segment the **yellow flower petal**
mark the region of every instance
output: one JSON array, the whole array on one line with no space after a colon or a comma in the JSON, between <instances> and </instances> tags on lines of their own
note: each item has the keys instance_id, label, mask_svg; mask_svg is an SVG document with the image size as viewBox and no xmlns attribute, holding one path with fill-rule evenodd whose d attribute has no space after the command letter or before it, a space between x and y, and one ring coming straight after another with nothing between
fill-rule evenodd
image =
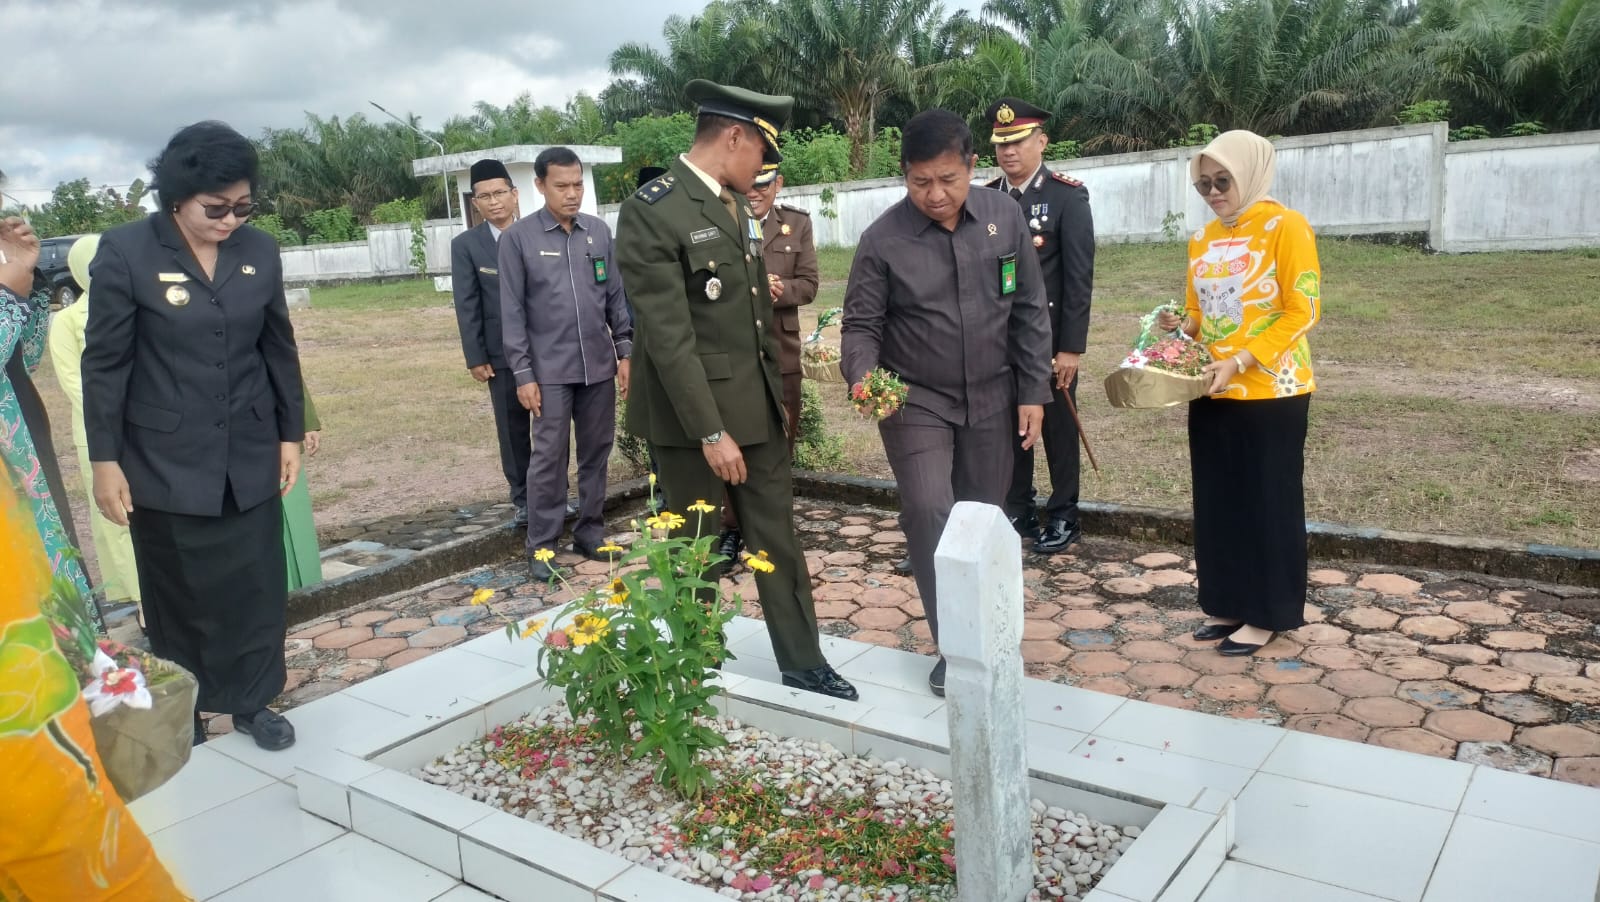
<instances>
[{"instance_id":1,"label":"yellow flower petal","mask_svg":"<svg viewBox=\"0 0 1600 902\"><path fill-rule=\"evenodd\" d=\"M527 623L521 633L521 637L525 639L529 638L545 627L547 622L545 619L539 619Z\"/></svg>"},{"instance_id":2,"label":"yellow flower petal","mask_svg":"<svg viewBox=\"0 0 1600 902\"><path fill-rule=\"evenodd\" d=\"M595 549L600 553L621 553L625 551L623 547L613 543L609 542Z\"/></svg>"},{"instance_id":3,"label":"yellow flower petal","mask_svg":"<svg viewBox=\"0 0 1600 902\"><path fill-rule=\"evenodd\" d=\"M551 560L555 557L554 551L548 548L539 548L534 554L535 560L542 562L547 562Z\"/></svg>"},{"instance_id":4,"label":"yellow flower petal","mask_svg":"<svg viewBox=\"0 0 1600 902\"><path fill-rule=\"evenodd\" d=\"M696 502L688 507L689 511L700 513L711 513L717 509L708 503L703 499L698 499Z\"/></svg>"},{"instance_id":5,"label":"yellow flower petal","mask_svg":"<svg viewBox=\"0 0 1600 902\"><path fill-rule=\"evenodd\" d=\"M481 605L487 603L495 594L493 590L486 588L481 588L474 593L471 599L471 605Z\"/></svg>"}]
</instances>

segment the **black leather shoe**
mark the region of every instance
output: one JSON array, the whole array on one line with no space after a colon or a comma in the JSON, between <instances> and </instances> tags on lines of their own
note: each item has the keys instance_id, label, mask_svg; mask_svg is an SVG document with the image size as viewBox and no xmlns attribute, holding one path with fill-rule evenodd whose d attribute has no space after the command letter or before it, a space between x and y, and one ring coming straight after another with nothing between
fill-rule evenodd
<instances>
[{"instance_id":1,"label":"black leather shoe","mask_svg":"<svg viewBox=\"0 0 1600 902\"><path fill-rule=\"evenodd\" d=\"M574 540L571 550L589 560L606 562L611 559L609 555L599 552L596 547L587 546L579 540Z\"/></svg>"},{"instance_id":2,"label":"black leather shoe","mask_svg":"<svg viewBox=\"0 0 1600 902\"><path fill-rule=\"evenodd\" d=\"M577 498L569 497L565 507L564 516L566 520L571 520L577 518L580 511L579 502Z\"/></svg>"},{"instance_id":3,"label":"black leather shoe","mask_svg":"<svg viewBox=\"0 0 1600 902\"><path fill-rule=\"evenodd\" d=\"M1044 554L1054 554L1064 551L1073 544L1081 541L1081 530L1078 523L1054 517L1040 535L1034 547L1035 551Z\"/></svg>"},{"instance_id":4,"label":"black leather shoe","mask_svg":"<svg viewBox=\"0 0 1600 902\"><path fill-rule=\"evenodd\" d=\"M233 720L234 730L252 737L259 748L271 751L283 750L293 745L295 741L295 731L290 722L275 712L265 708L250 715L234 715Z\"/></svg>"},{"instance_id":5,"label":"black leather shoe","mask_svg":"<svg viewBox=\"0 0 1600 902\"><path fill-rule=\"evenodd\" d=\"M900 573L910 575L913 571L912 563L909 556L896 561L893 565L894 569Z\"/></svg>"},{"instance_id":6,"label":"black leather shoe","mask_svg":"<svg viewBox=\"0 0 1600 902\"><path fill-rule=\"evenodd\" d=\"M727 568L738 562L738 556L744 545L741 530L737 527L723 529L716 547L716 553L728 559Z\"/></svg>"},{"instance_id":7,"label":"black leather shoe","mask_svg":"<svg viewBox=\"0 0 1600 902\"><path fill-rule=\"evenodd\" d=\"M193 731L192 746L198 746L202 745L207 741L207 737L203 720L198 712L195 712L193 722Z\"/></svg>"},{"instance_id":8,"label":"black leather shoe","mask_svg":"<svg viewBox=\"0 0 1600 902\"><path fill-rule=\"evenodd\" d=\"M1235 642L1230 639L1224 639L1219 645L1217 649L1220 655L1236 657L1253 655L1278 635L1274 632L1269 637L1265 643L1251 644Z\"/></svg>"},{"instance_id":9,"label":"black leather shoe","mask_svg":"<svg viewBox=\"0 0 1600 902\"><path fill-rule=\"evenodd\" d=\"M555 574L552 568L545 562L530 558L529 561L529 577L531 581L539 583L547 583L554 578Z\"/></svg>"},{"instance_id":10,"label":"black leather shoe","mask_svg":"<svg viewBox=\"0 0 1600 902\"><path fill-rule=\"evenodd\" d=\"M1192 635L1196 641L1212 641L1225 638L1240 628L1242 624L1236 623L1234 624L1204 624L1195 630Z\"/></svg>"},{"instance_id":11,"label":"black leather shoe","mask_svg":"<svg viewBox=\"0 0 1600 902\"><path fill-rule=\"evenodd\" d=\"M1037 540L1040 536L1039 521L1036 510L1030 507L1023 514L1010 518L1010 523L1022 539Z\"/></svg>"},{"instance_id":12,"label":"black leather shoe","mask_svg":"<svg viewBox=\"0 0 1600 902\"><path fill-rule=\"evenodd\" d=\"M528 514L525 506L516 506L513 517L510 523L510 528L515 529L527 527L528 521Z\"/></svg>"},{"instance_id":13,"label":"black leather shoe","mask_svg":"<svg viewBox=\"0 0 1600 902\"><path fill-rule=\"evenodd\" d=\"M856 689L829 666L825 664L820 667L803 671L782 671L782 685L846 700L855 701L859 697Z\"/></svg>"},{"instance_id":14,"label":"black leather shoe","mask_svg":"<svg viewBox=\"0 0 1600 902\"><path fill-rule=\"evenodd\" d=\"M945 697L945 680L947 665L945 660L941 654L928 677L929 688L934 695L941 698Z\"/></svg>"}]
</instances>

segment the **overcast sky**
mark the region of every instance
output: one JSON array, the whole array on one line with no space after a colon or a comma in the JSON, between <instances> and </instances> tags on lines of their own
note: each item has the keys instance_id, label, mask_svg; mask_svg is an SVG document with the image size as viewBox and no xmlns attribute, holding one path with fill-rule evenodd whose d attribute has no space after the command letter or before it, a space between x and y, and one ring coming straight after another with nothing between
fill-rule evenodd
<instances>
[{"instance_id":1,"label":"overcast sky","mask_svg":"<svg viewBox=\"0 0 1600 902\"><path fill-rule=\"evenodd\" d=\"M661 46L661 24L671 14L693 14L704 5L698 0L326 0L0 0L0 43L8 63L0 80L0 170L7 175L6 192L32 204L45 200L57 182L85 176L97 185L123 186L146 173L144 165L178 126L203 119L220 118L252 137L266 127L298 127L307 111L325 116L358 113L381 118L366 102L374 100L397 114L414 113L430 129L482 99L501 106L526 90L538 104L561 105L578 90L597 94L608 81L605 58L620 43L643 40ZM947 0L946 8L977 8L980 0Z\"/></svg>"}]
</instances>

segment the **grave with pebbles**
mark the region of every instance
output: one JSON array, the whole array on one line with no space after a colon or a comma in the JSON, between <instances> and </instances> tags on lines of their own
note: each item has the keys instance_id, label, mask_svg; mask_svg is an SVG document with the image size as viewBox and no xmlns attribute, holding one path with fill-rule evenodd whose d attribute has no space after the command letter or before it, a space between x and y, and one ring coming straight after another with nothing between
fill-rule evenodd
<instances>
[{"instance_id":1,"label":"grave with pebbles","mask_svg":"<svg viewBox=\"0 0 1600 902\"><path fill-rule=\"evenodd\" d=\"M658 783L647 760L619 761L608 754L584 721L574 722L565 704L554 704L506 724L413 772L414 776L685 881L706 886L731 899L800 902L917 902L955 898L953 801L950 781L901 761L847 755L826 743L779 737L723 716L709 722L728 743L702 755L716 782L697 800L684 800ZM1036 800L1031 803L1035 888L1028 899L1078 902L1139 836L1138 827L1112 827Z\"/></svg>"}]
</instances>

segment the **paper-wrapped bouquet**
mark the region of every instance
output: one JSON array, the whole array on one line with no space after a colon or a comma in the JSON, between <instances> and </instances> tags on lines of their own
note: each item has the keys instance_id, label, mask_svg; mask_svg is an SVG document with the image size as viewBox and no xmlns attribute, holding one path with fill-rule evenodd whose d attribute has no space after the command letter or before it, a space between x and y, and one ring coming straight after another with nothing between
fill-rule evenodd
<instances>
[{"instance_id":1,"label":"paper-wrapped bouquet","mask_svg":"<svg viewBox=\"0 0 1600 902\"><path fill-rule=\"evenodd\" d=\"M1139 409L1161 408L1172 406L1202 397L1205 393L1208 380L1201 370L1212 361L1205 347L1180 331L1162 332L1156 325L1158 314L1165 311L1181 316L1183 311L1174 304L1166 304L1141 318L1142 329L1133 349L1104 381L1107 397L1113 407Z\"/></svg>"}]
</instances>

